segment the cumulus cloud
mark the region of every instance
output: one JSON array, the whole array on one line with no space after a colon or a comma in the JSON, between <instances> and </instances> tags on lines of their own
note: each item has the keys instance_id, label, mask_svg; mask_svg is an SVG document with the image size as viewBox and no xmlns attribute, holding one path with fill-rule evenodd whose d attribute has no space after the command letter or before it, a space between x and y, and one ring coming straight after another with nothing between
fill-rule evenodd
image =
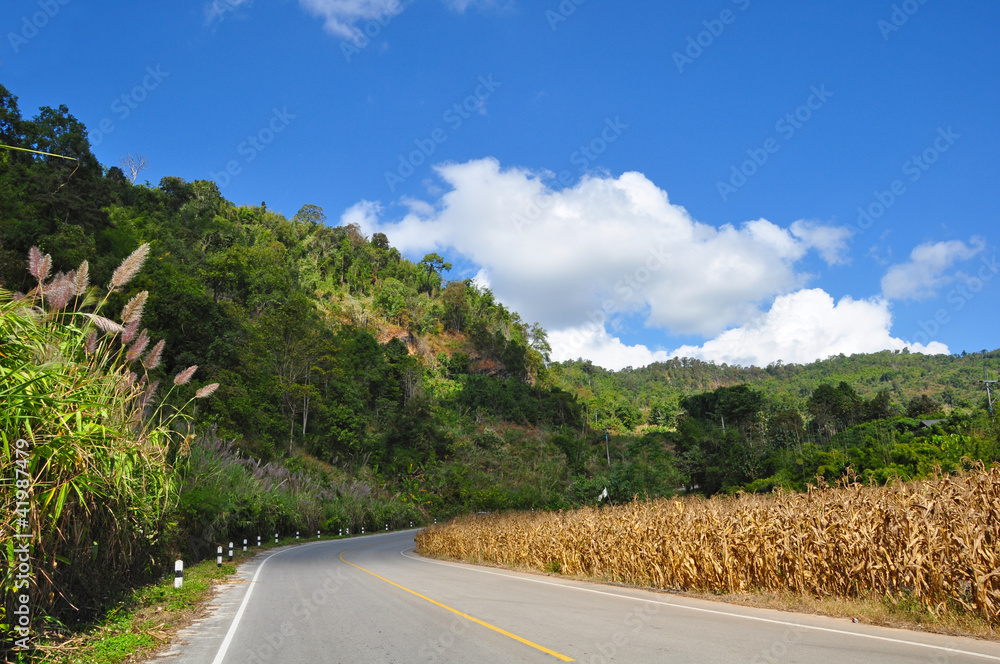
<instances>
[{"instance_id":1,"label":"cumulus cloud","mask_svg":"<svg viewBox=\"0 0 1000 664\"><path fill-rule=\"evenodd\" d=\"M765 366L779 360L786 363L807 363L834 355L908 349L912 352L932 354L949 353L948 347L940 342L914 343L890 335L892 319L888 304L884 299L858 300L846 297L837 302L822 289L804 289L777 298L768 312L759 315L745 324L728 330L699 346L685 345L671 351L650 349L644 345L627 345L600 325L592 324L550 333L549 339L553 349L552 360L563 361L584 357L607 369L618 370L628 366L638 367L673 357L692 357L721 364Z\"/></svg>"},{"instance_id":2,"label":"cumulus cloud","mask_svg":"<svg viewBox=\"0 0 1000 664\"><path fill-rule=\"evenodd\" d=\"M616 371L626 367L642 367L651 363L668 360L672 356L664 350L651 351L646 345L627 345L618 338L608 333L602 325L588 324L578 328L553 331L549 333L548 339L552 349L551 359L558 362L585 358L602 367Z\"/></svg>"},{"instance_id":3,"label":"cumulus cloud","mask_svg":"<svg viewBox=\"0 0 1000 664\"><path fill-rule=\"evenodd\" d=\"M777 297L769 311L736 328L729 330L700 346L681 346L672 354L732 364L765 366L779 360L788 363L806 363L838 354L864 353L907 348L914 352L933 354L948 353L948 347L937 341L925 345L913 343L891 336L892 318L887 301L883 299L857 300L846 297L835 303L833 297L820 289L805 289Z\"/></svg>"},{"instance_id":4,"label":"cumulus cloud","mask_svg":"<svg viewBox=\"0 0 1000 664\"><path fill-rule=\"evenodd\" d=\"M438 166L435 171L448 187L430 211L412 205L401 219L387 220L382 206L363 201L345 212L343 222L360 224L366 233L383 232L405 253L454 250L486 270L491 286L499 298L529 320L538 320L550 330L576 328L589 321L613 324L616 319L639 312L649 325L676 333L717 334L758 314L760 307L777 295L801 288L809 278L795 269L795 265L811 248L836 252L838 232L814 223L797 226L798 234L764 219L717 227L694 220L683 207L670 203L668 195L639 173L624 173L619 177L585 176L575 186L559 189L550 186L550 175L517 168L502 169L494 158Z\"/></svg>"},{"instance_id":5,"label":"cumulus cloud","mask_svg":"<svg viewBox=\"0 0 1000 664\"><path fill-rule=\"evenodd\" d=\"M881 281L883 295L889 299L912 300L922 300L935 296L939 288L953 282L962 275L958 272L948 273L949 269L957 262L971 259L983 250L986 244L982 237L972 237L969 244L956 240L921 244L912 250L909 261L891 266Z\"/></svg>"},{"instance_id":6,"label":"cumulus cloud","mask_svg":"<svg viewBox=\"0 0 1000 664\"><path fill-rule=\"evenodd\" d=\"M694 219L641 173L585 176L572 187L552 187L552 175L518 168L503 169L494 158L435 167L444 187L425 204L408 198L387 209L378 203L363 200L345 212L341 222L359 224L365 233L384 232L402 252L418 256L431 251L458 253L480 268L475 281L492 289L499 299L528 319L547 327L555 361L584 357L610 369L644 365L680 355L733 364L764 365L777 361L804 363L834 355L907 348L914 352L947 353L947 347L936 341L923 346L892 336L892 316L887 298L837 300L823 290L805 287L809 277L796 268L798 261L814 250L829 264L845 263L849 230L803 219L785 228L762 218L718 227ZM620 325L638 316L649 327L675 334L698 334L709 341L672 350L628 344L621 339ZM980 249L963 246L943 252L949 256L961 256ZM910 262L926 264L925 252L916 251ZM401 209L394 218L388 210Z\"/></svg>"}]
</instances>

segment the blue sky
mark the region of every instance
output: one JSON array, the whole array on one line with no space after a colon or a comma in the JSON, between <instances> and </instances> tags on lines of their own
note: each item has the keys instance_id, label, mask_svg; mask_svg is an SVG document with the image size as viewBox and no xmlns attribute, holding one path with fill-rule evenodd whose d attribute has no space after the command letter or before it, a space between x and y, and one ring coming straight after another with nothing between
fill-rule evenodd
<instances>
[{"instance_id":1,"label":"blue sky","mask_svg":"<svg viewBox=\"0 0 1000 664\"><path fill-rule=\"evenodd\" d=\"M607 3L594 0L281 0L220 0L168 3L7 0L1 9L0 81L18 96L24 114L63 103L89 127L98 159L111 166L129 151L147 157L149 183L168 175L217 181L226 197L238 204L261 203L292 216L304 203L323 207L331 224L358 222L367 233L382 231L412 259L437 250L455 263L451 278L477 277L525 318L548 328L556 359L586 357L612 369L679 355L732 363L805 362L835 354L899 348L946 353L995 348L1000 154L996 120L1000 99L1000 4L933 0L764 3L759 0Z\"/></svg>"}]
</instances>

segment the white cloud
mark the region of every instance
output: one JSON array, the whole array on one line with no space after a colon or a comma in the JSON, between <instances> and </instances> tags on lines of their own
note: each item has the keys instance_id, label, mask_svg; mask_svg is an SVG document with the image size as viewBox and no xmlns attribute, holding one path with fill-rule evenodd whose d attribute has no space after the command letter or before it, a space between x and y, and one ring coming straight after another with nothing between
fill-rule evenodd
<instances>
[{"instance_id":1,"label":"white cloud","mask_svg":"<svg viewBox=\"0 0 1000 664\"><path fill-rule=\"evenodd\" d=\"M433 214L434 210L433 206L424 201L410 197L403 196L399 201L408 208L412 212L419 215L426 216Z\"/></svg>"},{"instance_id":2,"label":"white cloud","mask_svg":"<svg viewBox=\"0 0 1000 664\"><path fill-rule=\"evenodd\" d=\"M575 186L557 190L549 186L549 175L516 168L502 170L495 159L482 159L460 164L446 164L435 169L449 189L434 202L432 214L414 207L400 220L383 220L384 211L375 203L363 202L346 211L342 221L359 223L366 233L383 232L406 254L453 249L487 271L495 294L529 321L538 321L551 330L576 328L591 321L612 326L621 316L640 313L649 325L678 333L718 334L759 314L759 307L778 295L803 287L808 278L794 266L814 245L834 252L838 232L814 223L795 227L810 241L764 219L717 227L694 220L683 207L669 203L667 194L638 172L618 176L586 176Z\"/></svg>"},{"instance_id":3,"label":"white cloud","mask_svg":"<svg viewBox=\"0 0 1000 664\"><path fill-rule=\"evenodd\" d=\"M324 29L332 35L357 42L361 40L363 33L356 25L357 22L367 20L379 20L384 21L403 12L404 6L400 0L299 0L302 7L311 14L324 19Z\"/></svg>"},{"instance_id":4,"label":"white cloud","mask_svg":"<svg viewBox=\"0 0 1000 664\"><path fill-rule=\"evenodd\" d=\"M446 188L424 203L405 198L402 218L390 218L381 204L363 201L344 212L342 223L358 223L365 233L384 232L402 252L418 256L431 251L458 253L479 267L476 280L528 321L538 321L549 330L554 360L584 357L610 369L644 365L674 356L689 356L722 363L765 366L774 361L805 363L833 355L908 348L913 352L948 353L945 344L912 344L891 335L892 317L887 299L856 300L846 296L837 302L824 290L804 288L809 277L795 267L808 252L815 250L830 264L844 263L848 230L800 220L785 228L764 219L717 227L695 220L641 173L583 177L576 185L559 190L550 185L551 174L516 168L504 169L492 158L435 167ZM616 330L624 321L639 315L649 326L677 334L700 334L710 340L672 350L625 344ZM981 249L962 246L945 251L946 256L961 256ZM914 250L914 263L925 264L924 256L935 252Z\"/></svg>"},{"instance_id":5,"label":"white cloud","mask_svg":"<svg viewBox=\"0 0 1000 664\"><path fill-rule=\"evenodd\" d=\"M444 0L445 5L462 14L468 7L473 6L484 8L495 7L502 8L510 3L500 0Z\"/></svg>"},{"instance_id":6,"label":"white cloud","mask_svg":"<svg viewBox=\"0 0 1000 664\"><path fill-rule=\"evenodd\" d=\"M869 300L856 300L845 297L835 304L833 298L822 289L806 289L776 298L770 310L739 327L729 330L700 346L681 346L672 355L692 357L723 363L764 366L778 360L788 363L807 363L833 355L875 352L888 349L900 350L907 346L911 351L931 354L948 353L948 347L939 342L931 342L926 345L911 343L891 336L892 317L887 301L880 298Z\"/></svg>"},{"instance_id":7,"label":"white cloud","mask_svg":"<svg viewBox=\"0 0 1000 664\"><path fill-rule=\"evenodd\" d=\"M890 334L892 319L887 302L882 299L856 300L846 297L835 303L832 297L821 289L805 289L777 298L769 311L698 346L682 346L673 351L651 350L644 345L629 346L607 332L603 326L593 324L550 332L549 340L553 348L552 359L558 361L586 358L607 369L619 370L627 366L637 367L674 357L692 357L721 364L765 366L779 360L786 363L807 363L842 353L846 355L907 348L911 351L930 354L949 353L949 348L938 341L925 344L909 343Z\"/></svg>"},{"instance_id":8,"label":"white cloud","mask_svg":"<svg viewBox=\"0 0 1000 664\"><path fill-rule=\"evenodd\" d=\"M252 3L252 0L212 0L205 5L205 10L206 24L210 24L216 21L224 19L226 15Z\"/></svg>"},{"instance_id":9,"label":"white cloud","mask_svg":"<svg viewBox=\"0 0 1000 664\"><path fill-rule=\"evenodd\" d=\"M489 273L485 268L481 268L473 278L472 281L478 287L482 289L490 289L491 285L489 279Z\"/></svg>"},{"instance_id":10,"label":"white cloud","mask_svg":"<svg viewBox=\"0 0 1000 664\"><path fill-rule=\"evenodd\" d=\"M299 0L300 5L310 14L324 19L324 29L332 35L353 41L357 44L364 41L364 32L358 26L358 22L375 20L383 24L404 11L406 5L404 0ZM503 9L508 3L498 0L443 0L446 6L459 13L464 13L469 6ZM218 2L240 2L245 0L214 0Z\"/></svg>"},{"instance_id":11,"label":"white cloud","mask_svg":"<svg viewBox=\"0 0 1000 664\"><path fill-rule=\"evenodd\" d=\"M604 368L617 371L628 366L639 367L652 363L669 359L670 355L664 350L651 351L644 345L627 346L617 337L612 336L600 325L588 324L577 328L550 332L548 338L553 351L551 356L554 361L564 361L585 358Z\"/></svg>"},{"instance_id":12,"label":"white cloud","mask_svg":"<svg viewBox=\"0 0 1000 664\"><path fill-rule=\"evenodd\" d=\"M790 227L791 233L809 246L818 250L824 261L829 265L842 265L848 262L846 254L849 247L848 241L852 235L852 231L845 227L823 226L814 221L800 220L792 223Z\"/></svg>"},{"instance_id":13,"label":"white cloud","mask_svg":"<svg viewBox=\"0 0 1000 664\"><path fill-rule=\"evenodd\" d=\"M956 262L970 259L985 249L985 240L980 237L972 237L969 245L957 240L921 244L912 250L909 261L891 266L881 281L883 295L888 299L921 300L935 296L939 288L952 282L962 274L958 273L946 273Z\"/></svg>"}]
</instances>

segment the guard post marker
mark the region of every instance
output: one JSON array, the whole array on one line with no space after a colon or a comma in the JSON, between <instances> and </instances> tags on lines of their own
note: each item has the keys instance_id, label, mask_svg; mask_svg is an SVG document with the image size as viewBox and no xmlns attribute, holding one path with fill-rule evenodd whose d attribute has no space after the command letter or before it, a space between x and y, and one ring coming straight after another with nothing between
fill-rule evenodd
<instances>
[{"instance_id":1,"label":"guard post marker","mask_svg":"<svg viewBox=\"0 0 1000 664\"><path fill-rule=\"evenodd\" d=\"M245 537L243 540L243 552L245 553L247 550L247 540Z\"/></svg>"},{"instance_id":2,"label":"guard post marker","mask_svg":"<svg viewBox=\"0 0 1000 664\"><path fill-rule=\"evenodd\" d=\"M278 533L275 533L275 544L279 543L278 542Z\"/></svg>"},{"instance_id":3,"label":"guard post marker","mask_svg":"<svg viewBox=\"0 0 1000 664\"><path fill-rule=\"evenodd\" d=\"M259 534L257 537L257 546L260 547L261 545L261 537Z\"/></svg>"},{"instance_id":4,"label":"guard post marker","mask_svg":"<svg viewBox=\"0 0 1000 664\"><path fill-rule=\"evenodd\" d=\"M296 540L299 540L299 531L296 531Z\"/></svg>"},{"instance_id":5,"label":"guard post marker","mask_svg":"<svg viewBox=\"0 0 1000 664\"><path fill-rule=\"evenodd\" d=\"M320 530L317 530L317 539L320 539Z\"/></svg>"},{"instance_id":6,"label":"guard post marker","mask_svg":"<svg viewBox=\"0 0 1000 664\"><path fill-rule=\"evenodd\" d=\"M233 546L233 542L229 542L228 561L231 562L233 561L233 553L234 555Z\"/></svg>"},{"instance_id":7,"label":"guard post marker","mask_svg":"<svg viewBox=\"0 0 1000 664\"><path fill-rule=\"evenodd\" d=\"M222 553L223 549L222 545L219 545L217 549L217 568L221 568L222 564Z\"/></svg>"},{"instance_id":8,"label":"guard post marker","mask_svg":"<svg viewBox=\"0 0 1000 664\"><path fill-rule=\"evenodd\" d=\"M182 587L183 579L183 561L178 559L175 563L175 569L174 588L178 589Z\"/></svg>"}]
</instances>

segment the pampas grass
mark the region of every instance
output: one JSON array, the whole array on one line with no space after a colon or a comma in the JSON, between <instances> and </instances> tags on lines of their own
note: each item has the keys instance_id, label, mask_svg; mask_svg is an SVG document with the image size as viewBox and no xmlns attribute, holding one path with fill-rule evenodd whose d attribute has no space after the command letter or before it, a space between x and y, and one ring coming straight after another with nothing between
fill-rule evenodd
<instances>
[{"instance_id":1,"label":"pampas grass","mask_svg":"<svg viewBox=\"0 0 1000 664\"><path fill-rule=\"evenodd\" d=\"M31 448L26 467L29 489L18 493L12 483L0 483L0 583L3 587L0 611L10 611L17 564L13 552L18 506L28 505L34 575L29 589L34 613L79 619L108 601L118 589L159 571L166 561L163 543L177 499L178 479L170 460L184 442L179 424L191 425L187 410L195 395L176 407L168 404L173 392L188 381L176 382L160 401L156 399L158 383L148 374L160 364L165 342L159 340L139 363L151 340L146 329L135 338L147 292L132 297L122 313L124 325L101 315L110 295L125 286L140 269L150 247L144 244L119 265L102 300L89 285L89 266L85 261L73 272L49 278L53 260L34 246L28 256L28 269L39 285L20 299L0 288L0 375L3 406L0 410L0 462L5 478L14 478L16 440L27 440ZM180 373L190 380L194 367Z\"/></svg>"},{"instance_id":2,"label":"pampas grass","mask_svg":"<svg viewBox=\"0 0 1000 664\"><path fill-rule=\"evenodd\" d=\"M115 271L112 276L109 290L117 291L133 279L140 270L148 255L150 248L147 242L138 248L124 260Z\"/></svg>"}]
</instances>

